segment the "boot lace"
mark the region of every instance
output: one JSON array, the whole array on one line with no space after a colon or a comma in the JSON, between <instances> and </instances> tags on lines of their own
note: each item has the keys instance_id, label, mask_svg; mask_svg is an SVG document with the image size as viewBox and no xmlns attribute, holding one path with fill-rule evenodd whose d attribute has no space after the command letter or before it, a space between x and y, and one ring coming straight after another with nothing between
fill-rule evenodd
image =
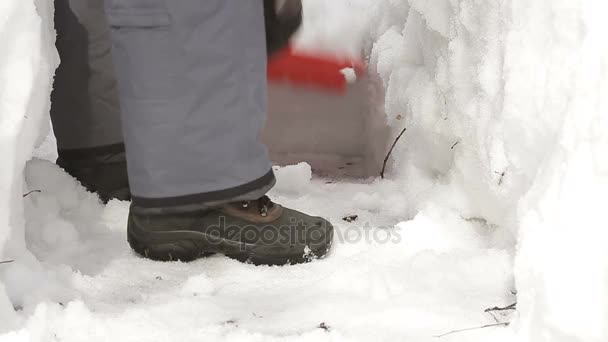
<instances>
[{"instance_id":1,"label":"boot lace","mask_svg":"<svg viewBox=\"0 0 608 342\"><path fill-rule=\"evenodd\" d=\"M268 211L272 208L274 204L271 199L267 196L265 196L253 201L243 201L241 202L241 206L246 209L257 207L257 208L261 217L266 217L268 216Z\"/></svg>"}]
</instances>

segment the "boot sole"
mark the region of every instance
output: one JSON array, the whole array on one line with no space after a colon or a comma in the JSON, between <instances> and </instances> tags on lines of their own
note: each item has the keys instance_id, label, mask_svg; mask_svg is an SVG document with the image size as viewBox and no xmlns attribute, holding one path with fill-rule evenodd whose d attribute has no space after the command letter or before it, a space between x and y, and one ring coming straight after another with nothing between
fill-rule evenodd
<instances>
[{"instance_id":1,"label":"boot sole","mask_svg":"<svg viewBox=\"0 0 608 342\"><path fill-rule=\"evenodd\" d=\"M128 241L132 249L138 254L151 260L168 262L175 261L188 262L216 254L222 254L230 258L246 263L257 265L292 265L306 263L325 257L331 247L333 240L333 229L328 235L324 244L320 247L307 253L287 253L283 256L273 255L264 251L268 247L234 241L195 231L176 231L152 232L139 228L129 220L128 227Z\"/></svg>"}]
</instances>

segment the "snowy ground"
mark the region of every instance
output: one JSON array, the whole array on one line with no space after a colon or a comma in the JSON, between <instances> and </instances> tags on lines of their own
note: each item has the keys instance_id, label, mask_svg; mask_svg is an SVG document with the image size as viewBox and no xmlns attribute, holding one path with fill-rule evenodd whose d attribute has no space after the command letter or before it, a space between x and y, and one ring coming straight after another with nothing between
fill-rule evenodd
<instances>
[{"instance_id":1,"label":"snowy ground","mask_svg":"<svg viewBox=\"0 0 608 342\"><path fill-rule=\"evenodd\" d=\"M513 303L512 257L508 251L495 247L493 231L489 227L464 221L457 213L429 207L413 221L401 223L406 204L391 181L363 183L328 183L326 179L310 179L310 171L305 164L278 171L280 185L271 196L286 204L330 218L337 226L336 248L327 259L306 265L290 267L258 267L243 264L218 256L188 264L151 262L134 255L125 241L127 204L116 201L104 206L52 163L44 160L33 160L28 166L26 177L30 190L41 190L28 195L26 205L28 246L49 272L55 274L56 285L40 287L35 281L24 282L17 267L6 273L6 286L20 293L10 293L15 305L25 307L26 329L3 336L8 340L16 338L41 341L95 341L228 340L299 340L303 341L346 340L394 340L435 341L435 336L454 330L496 323L495 319L483 310L492 306L505 306ZM465 332L444 337L445 341L507 340L511 332L503 327L479 331ZM56 300L33 306L39 291L53 291L39 296ZM358 214L354 222L348 223L342 218ZM36 153L43 157L53 156L43 150Z\"/></svg>"},{"instance_id":2,"label":"snowy ground","mask_svg":"<svg viewBox=\"0 0 608 342\"><path fill-rule=\"evenodd\" d=\"M282 268L254 267L216 256L190 264L149 262L132 254L125 241L126 203L101 204L53 164L53 141L46 141L25 167L47 118L51 75L57 60L53 48L50 1L1 0L0 9L0 123L0 152L5 160L0 178L0 260L14 259L0 268L0 340L14 341L151 340L291 340L308 341L331 340L602 342L608 340L608 239L605 204L608 185L608 57L606 5L604 0L331 0L306 0L306 28L298 40L299 48L368 57L371 73L379 78L387 93L381 108L395 136L405 127L407 132L394 150L388 179L359 182L312 178L305 164L278 171L279 184L271 195L278 202L329 218L337 227L336 247L327 259L306 265ZM486 308L513 304L517 290L518 312L504 315L485 313ZM452 331L511 321L512 326L486 328L435 337ZM353 223L341 219L358 214Z\"/></svg>"}]
</instances>

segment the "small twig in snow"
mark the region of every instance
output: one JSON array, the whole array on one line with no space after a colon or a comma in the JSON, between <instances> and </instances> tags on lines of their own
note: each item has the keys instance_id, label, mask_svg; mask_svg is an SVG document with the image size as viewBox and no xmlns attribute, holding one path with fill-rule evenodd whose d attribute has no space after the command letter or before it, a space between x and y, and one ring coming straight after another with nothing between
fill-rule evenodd
<instances>
[{"instance_id":1,"label":"small twig in snow","mask_svg":"<svg viewBox=\"0 0 608 342\"><path fill-rule=\"evenodd\" d=\"M499 319L496 316L494 312L488 312L493 318L496 323L501 323Z\"/></svg>"},{"instance_id":2,"label":"small twig in snow","mask_svg":"<svg viewBox=\"0 0 608 342\"><path fill-rule=\"evenodd\" d=\"M32 194L33 193L40 193L43 191L39 190L32 190L30 191L22 196L24 198Z\"/></svg>"},{"instance_id":3,"label":"small twig in snow","mask_svg":"<svg viewBox=\"0 0 608 342\"><path fill-rule=\"evenodd\" d=\"M485 313L490 312L505 311L516 310L517 306L517 302L505 307L499 307L489 308L484 311Z\"/></svg>"},{"instance_id":4,"label":"small twig in snow","mask_svg":"<svg viewBox=\"0 0 608 342\"><path fill-rule=\"evenodd\" d=\"M319 324L318 328L321 329L322 329L327 332L331 331L331 327L329 326L324 322L323 322Z\"/></svg>"},{"instance_id":5,"label":"small twig in snow","mask_svg":"<svg viewBox=\"0 0 608 342\"><path fill-rule=\"evenodd\" d=\"M503 184L504 178L506 174L506 171L502 172L503 173L495 171L496 174L500 175L499 181L498 184L500 186Z\"/></svg>"},{"instance_id":6,"label":"small twig in snow","mask_svg":"<svg viewBox=\"0 0 608 342\"><path fill-rule=\"evenodd\" d=\"M397 137L393 143L384 160L382 170L380 175L383 180L385 177L385 173L387 164L390 157L397 143L404 134L406 132L407 128L404 128L401 132Z\"/></svg>"},{"instance_id":7,"label":"small twig in snow","mask_svg":"<svg viewBox=\"0 0 608 342\"><path fill-rule=\"evenodd\" d=\"M358 219L358 215L350 215L345 217L344 216L343 221L349 222L347 223L351 223L357 220Z\"/></svg>"},{"instance_id":8,"label":"small twig in snow","mask_svg":"<svg viewBox=\"0 0 608 342\"><path fill-rule=\"evenodd\" d=\"M506 322L504 323L491 324L477 327L476 327L458 330L456 330L440 335L438 335L433 337L440 338L441 338L452 334L466 332L475 330L479 330L493 327L497 327L502 326L506 327L510 325L510 322Z\"/></svg>"},{"instance_id":9,"label":"small twig in snow","mask_svg":"<svg viewBox=\"0 0 608 342\"><path fill-rule=\"evenodd\" d=\"M459 141L458 141L451 146L451 150L455 150L453 149L461 142Z\"/></svg>"},{"instance_id":10,"label":"small twig in snow","mask_svg":"<svg viewBox=\"0 0 608 342\"><path fill-rule=\"evenodd\" d=\"M6 261L0 261L0 264L7 264L12 263L15 261L13 260L8 260Z\"/></svg>"}]
</instances>

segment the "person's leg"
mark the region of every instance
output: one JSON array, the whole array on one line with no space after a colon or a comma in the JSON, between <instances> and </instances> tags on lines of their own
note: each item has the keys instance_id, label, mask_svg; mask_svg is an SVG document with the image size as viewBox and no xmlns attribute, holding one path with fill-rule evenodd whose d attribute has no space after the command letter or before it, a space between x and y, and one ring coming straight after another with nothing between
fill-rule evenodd
<instances>
[{"instance_id":1,"label":"person's leg","mask_svg":"<svg viewBox=\"0 0 608 342\"><path fill-rule=\"evenodd\" d=\"M221 253L243 260L271 264L304 261L325 255L333 239L333 229L327 221L291 210L271 202L264 194L273 186L275 181L265 147L257 140L266 115L266 48L263 0L106 0L106 9L112 33L114 63L118 80L130 180L133 202L129 217L128 235L131 246L139 253L157 260L192 260L205 253Z\"/></svg>"},{"instance_id":2,"label":"person's leg","mask_svg":"<svg viewBox=\"0 0 608 342\"><path fill-rule=\"evenodd\" d=\"M55 25L57 33L56 45L62 62L56 71L54 87L51 97L51 117L58 147L58 164L84 184L89 190L98 192L104 201L114 197L128 199L129 193L120 117L120 108L111 55L109 30L104 11L103 0L55 0Z\"/></svg>"},{"instance_id":3,"label":"person's leg","mask_svg":"<svg viewBox=\"0 0 608 342\"><path fill-rule=\"evenodd\" d=\"M184 0L176 1L154 0L107 0L107 11L113 38L113 51L120 92L131 189L134 204L143 207L167 207L214 202L230 201L249 194L248 199L259 198L273 186L274 178L265 146L258 141L258 135L263 126L266 113L266 54L262 0Z\"/></svg>"}]
</instances>

